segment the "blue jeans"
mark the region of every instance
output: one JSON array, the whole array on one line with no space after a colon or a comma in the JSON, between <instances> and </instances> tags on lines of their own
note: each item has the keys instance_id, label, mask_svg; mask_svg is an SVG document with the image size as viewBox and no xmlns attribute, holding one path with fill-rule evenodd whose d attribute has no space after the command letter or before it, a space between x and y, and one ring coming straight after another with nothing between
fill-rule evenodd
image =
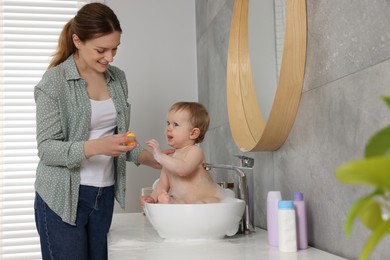
<instances>
[{"instance_id":1,"label":"blue jeans","mask_svg":"<svg viewBox=\"0 0 390 260\"><path fill-rule=\"evenodd\" d=\"M107 242L107 234L111 224L114 205L114 186L101 188L81 185L80 187L76 221L76 226L63 222L57 214L53 212L37 193L35 199L35 217L36 225L40 238L42 257L43 260L89 260L108 259Z\"/></svg>"}]
</instances>

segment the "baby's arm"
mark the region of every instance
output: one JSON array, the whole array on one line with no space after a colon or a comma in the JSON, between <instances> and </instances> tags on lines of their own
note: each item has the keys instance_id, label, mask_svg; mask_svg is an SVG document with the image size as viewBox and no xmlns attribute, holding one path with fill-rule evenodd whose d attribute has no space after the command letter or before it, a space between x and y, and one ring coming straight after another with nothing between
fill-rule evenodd
<instances>
[{"instance_id":1,"label":"baby's arm","mask_svg":"<svg viewBox=\"0 0 390 260\"><path fill-rule=\"evenodd\" d=\"M179 176L186 176L194 172L204 160L204 156L203 152L200 147L195 145L191 147L187 154L185 158L177 158L163 154L160 150L158 142L153 139L147 142L148 147L152 150L155 159L165 168L170 172L175 174Z\"/></svg>"}]
</instances>

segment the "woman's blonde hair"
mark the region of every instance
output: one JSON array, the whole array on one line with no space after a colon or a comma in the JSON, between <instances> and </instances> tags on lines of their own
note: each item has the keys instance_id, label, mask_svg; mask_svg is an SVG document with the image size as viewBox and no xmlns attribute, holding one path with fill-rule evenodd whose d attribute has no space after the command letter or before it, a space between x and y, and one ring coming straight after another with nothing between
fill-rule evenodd
<instances>
[{"instance_id":1,"label":"woman's blonde hair","mask_svg":"<svg viewBox=\"0 0 390 260\"><path fill-rule=\"evenodd\" d=\"M57 49L49 65L49 68L56 66L64 61L72 54L76 51L72 38L73 34L77 35L79 39L83 42L117 31L121 33L122 31L119 20L111 8L104 4L94 2L83 6L77 13L75 17L68 21L63 28L59 38Z\"/></svg>"}]
</instances>

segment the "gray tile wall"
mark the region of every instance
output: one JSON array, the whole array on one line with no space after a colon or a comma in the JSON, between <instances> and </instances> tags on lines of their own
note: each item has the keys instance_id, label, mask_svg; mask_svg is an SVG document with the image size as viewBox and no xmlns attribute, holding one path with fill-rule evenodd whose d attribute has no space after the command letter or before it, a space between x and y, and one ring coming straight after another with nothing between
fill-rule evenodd
<instances>
[{"instance_id":1,"label":"gray tile wall","mask_svg":"<svg viewBox=\"0 0 390 260\"><path fill-rule=\"evenodd\" d=\"M294 191L303 191L306 200L309 229L309 241L310 245L337 255L351 259L356 259L369 233L359 222L355 224L351 239L344 236L343 230L344 220L350 206L356 199L371 190L365 187L354 187L341 184L334 177L335 169L345 162L362 157L365 143L372 134L390 122L390 111L380 99L380 95L390 95L390 0L307 0L308 32L306 69L302 97L295 124L285 144L276 152L257 152L244 154L255 159L255 224L261 228L266 228L266 197L269 190L281 190L283 198L291 198ZM226 100L226 68L229 31L234 0L196 0L198 75L199 101L208 107L212 120L211 127L203 145L209 162L239 165L239 160L233 156L242 153L237 149L231 136L228 119ZM390 254L390 238L386 237L378 246L371 259L388 259Z\"/></svg>"}]
</instances>

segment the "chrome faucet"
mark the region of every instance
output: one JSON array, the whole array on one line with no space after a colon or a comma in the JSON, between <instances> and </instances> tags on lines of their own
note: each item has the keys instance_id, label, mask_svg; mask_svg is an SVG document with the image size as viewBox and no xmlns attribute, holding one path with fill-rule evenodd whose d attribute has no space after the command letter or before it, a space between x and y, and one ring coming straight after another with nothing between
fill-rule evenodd
<instances>
[{"instance_id":1,"label":"chrome faucet","mask_svg":"<svg viewBox=\"0 0 390 260\"><path fill-rule=\"evenodd\" d=\"M242 233L249 234L255 231L254 220L254 216L253 183L253 169L254 159L244 156L235 156L241 159L242 166L234 166L230 165L218 164L204 163L204 168L208 171L212 168L221 169L225 169L234 171L239 178L238 198L244 200L246 204L244 214L242 220Z\"/></svg>"}]
</instances>

